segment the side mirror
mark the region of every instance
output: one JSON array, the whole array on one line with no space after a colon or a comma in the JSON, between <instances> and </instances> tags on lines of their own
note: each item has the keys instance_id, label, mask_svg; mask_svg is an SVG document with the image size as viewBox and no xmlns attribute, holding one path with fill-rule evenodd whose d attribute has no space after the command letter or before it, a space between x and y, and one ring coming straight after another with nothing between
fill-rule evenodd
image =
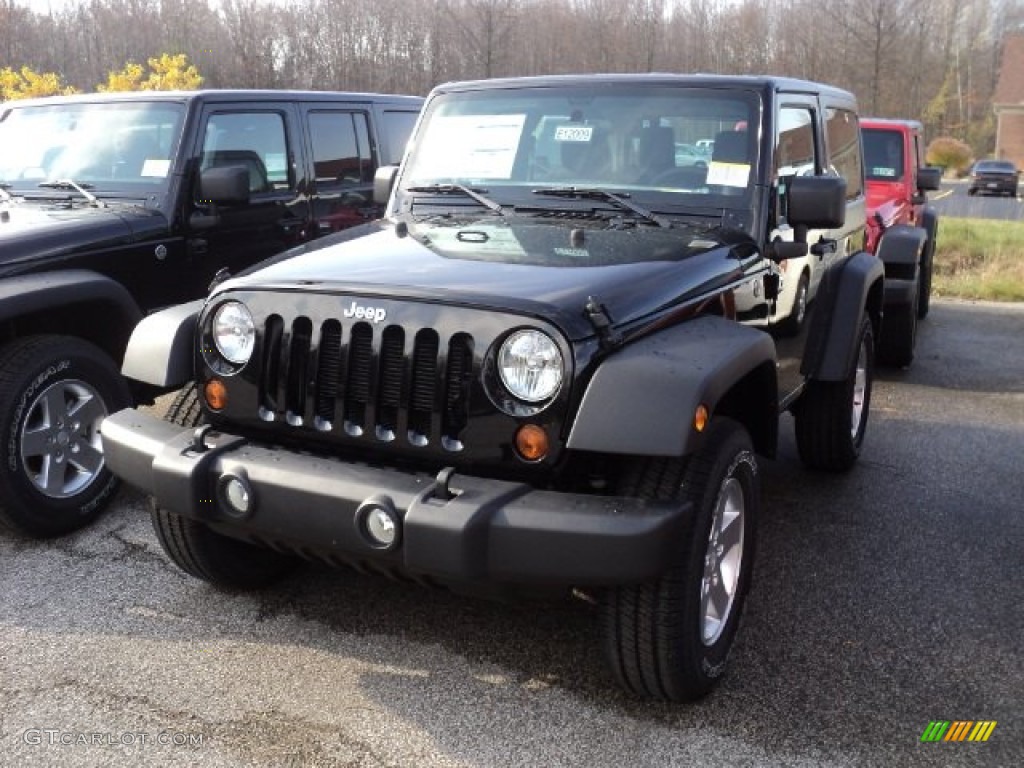
<instances>
[{"instance_id":1,"label":"side mirror","mask_svg":"<svg viewBox=\"0 0 1024 768\"><path fill-rule=\"evenodd\" d=\"M241 205L248 204L250 200L250 177L248 168L241 165L236 166L219 166L206 169L200 172L197 198L199 202L221 205Z\"/></svg>"},{"instance_id":2,"label":"side mirror","mask_svg":"<svg viewBox=\"0 0 1024 768\"><path fill-rule=\"evenodd\" d=\"M382 205L386 205L390 197L397 174L398 169L398 165L386 165L378 168L374 175L373 192L373 202Z\"/></svg>"},{"instance_id":3,"label":"side mirror","mask_svg":"<svg viewBox=\"0 0 1024 768\"><path fill-rule=\"evenodd\" d=\"M936 166L926 166L918 169L917 174L917 188L922 191L937 190L941 187L942 169Z\"/></svg>"},{"instance_id":4,"label":"side mirror","mask_svg":"<svg viewBox=\"0 0 1024 768\"><path fill-rule=\"evenodd\" d=\"M836 176L795 176L789 180L787 188L787 218L791 226L798 231L802 227L809 229L832 229L840 227L845 223L846 205L846 179Z\"/></svg>"}]
</instances>

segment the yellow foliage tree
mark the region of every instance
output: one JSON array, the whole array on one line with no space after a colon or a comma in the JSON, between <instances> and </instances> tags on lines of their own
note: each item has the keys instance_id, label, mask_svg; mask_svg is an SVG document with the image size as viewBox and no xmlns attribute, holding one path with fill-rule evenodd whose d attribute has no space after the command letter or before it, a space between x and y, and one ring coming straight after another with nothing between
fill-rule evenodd
<instances>
[{"instance_id":1,"label":"yellow foliage tree","mask_svg":"<svg viewBox=\"0 0 1024 768\"><path fill-rule=\"evenodd\" d=\"M33 71L30 67L24 66L19 71L9 67L0 69L0 101L76 93L76 89L63 84L59 74L51 72L41 73Z\"/></svg>"},{"instance_id":2,"label":"yellow foliage tree","mask_svg":"<svg viewBox=\"0 0 1024 768\"><path fill-rule=\"evenodd\" d=\"M97 91L102 92L135 91L142 89L142 82L144 71L142 66L133 62L128 62L121 70L109 72L107 82L97 86Z\"/></svg>"},{"instance_id":3,"label":"yellow foliage tree","mask_svg":"<svg viewBox=\"0 0 1024 768\"><path fill-rule=\"evenodd\" d=\"M151 58L147 61L152 72L143 85L145 90L194 90L201 86L203 79L194 65L188 63L187 54L170 55L165 53L156 58Z\"/></svg>"},{"instance_id":4,"label":"yellow foliage tree","mask_svg":"<svg viewBox=\"0 0 1024 768\"><path fill-rule=\"evenodd\" d=\"M96 90L103 91L172 90L195 90L202 84L203 79L194 65L188 63L187 54L178 54L174 55L165 53L158 57L148 59L148 71L141 65L129 61L122 70L109 72L107 82L98 86Z\"/></svg>"}]
</instances>

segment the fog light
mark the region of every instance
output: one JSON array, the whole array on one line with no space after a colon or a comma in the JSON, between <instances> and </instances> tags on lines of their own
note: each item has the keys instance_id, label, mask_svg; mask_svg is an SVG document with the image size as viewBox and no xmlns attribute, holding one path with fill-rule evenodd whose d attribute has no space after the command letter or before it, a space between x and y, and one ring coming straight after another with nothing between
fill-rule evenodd
<instances>
[{"instance_id":1,"label":"fog light","mask_svg":"<svg viewBox=\"0 0 1024 768\"><path fill-rule=\"evenodd\" d=\"M401 520L390 498L386 497L374 497L364 502L357 511L356 520L361 533L371 546L380 549L393 549L398 545L401 534Z\"/></svg>"},{"instance_id":2,"label":"fog light","mask_svg":"<svg viewBox=\"0 0 1024 768\"><path fill-rule=\"evenodd\" d=\"M549 448L548 436L543 428L534 424L525 424L516 431L515 442L516 450L523 459L533 462L542 460L548 454Z\"/></svg>"},{"instance_id":3,"label":"fog light","mask_svg":"<svg viewBox=\"0 0 1024 768\"><path fill-rule=\"evenodd\" d=\"M254 507L254 494L246 478L234 475L225 475L220 482L221 497L227 508L228 512L238 516L248 515Z\"/></svg>"}]
</instances>

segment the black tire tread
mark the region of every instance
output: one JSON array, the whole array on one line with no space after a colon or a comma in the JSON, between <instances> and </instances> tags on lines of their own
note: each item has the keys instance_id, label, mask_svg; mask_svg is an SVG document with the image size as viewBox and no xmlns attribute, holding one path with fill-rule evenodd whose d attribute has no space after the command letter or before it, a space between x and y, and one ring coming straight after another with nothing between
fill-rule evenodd
<instances>
[{"instance_id":1,"label":"black tire tread","mask_svg":"<svg viewBox=\"0 0 1024 768\"><path fill-rule=\"evenodd\" d=\"M602 619L605 655L613 674L621 686L639 697L668 701L687 701L702 697L710 691L715 682L701 678L692 671L699 663L697 659L682 657L678 639L683 630L683 605L687 587L686 558L693 558L694 536L702 536L696 527L701 516L696 514L688 522L683 538L685 555L681 556L682 562L655 581L610 589L606 595ZM687 459L657 457L634 461L619 488L619 493L654 499L683 498L699 504L713 503L719 489L708 487L719 456L735 442L736 450L752 451L749 437L739 424L720 417L709 434L703 450ZM749 584L751 562L744 562L740 589L745 590ZM756 515L757 498L751 498L751 522ZM751 553L753 549L753 529L748 525L744 534L751 536ZM738 596L733 610L741 611L742 596ZM707 542L699 541L696 548L705 547Z\"/></svg>"}]
</instances>

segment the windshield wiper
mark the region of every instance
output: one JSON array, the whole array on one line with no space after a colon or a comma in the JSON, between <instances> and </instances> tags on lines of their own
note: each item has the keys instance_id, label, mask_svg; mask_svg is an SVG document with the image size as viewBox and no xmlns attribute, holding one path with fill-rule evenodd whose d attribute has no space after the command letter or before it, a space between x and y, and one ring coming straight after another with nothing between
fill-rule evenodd
<instances>
[{"instance_id":1,"label":"windshield wiper","mask_svg":"<svg viewBox=\"0 0 1024 768\"><path fill-rule=\"evenodd\" d=\"M532 194L548 196L600 200L614 203L621 209L629 210L647 221L651 222L662 228L671 228L671 222L628 199L628 193L614 193L598 188L592 188L569 186L565 187L541 188L532 190Z\"/></svg>"},{"instance_id":2,"label":"windshield wiper","mask_svg":"<svg viewBox=\"0 0 1024 768\"><path fill-rule=\"evenodd\" d=\"M502 206L498 203L485 196L486 189L473 188L458 184L438 184L407 187L405 191L412 192L443 194L457 194L469 197L498 215L504 216Z\"/></svg>"},{"instance_id":3,"label":"windshield wiper","mask_svg":"<svg viewBox=\"0 0 1024 768\"><path fill-rule=\"evenodd\" d=\"M81 185L70 179L61 179L42 182L38 183L38 187L65 190L75 190L85 198L92 205L100 208L107 207L105 203L87 190L92 185Z\"/></svg>"}]
</instances>

